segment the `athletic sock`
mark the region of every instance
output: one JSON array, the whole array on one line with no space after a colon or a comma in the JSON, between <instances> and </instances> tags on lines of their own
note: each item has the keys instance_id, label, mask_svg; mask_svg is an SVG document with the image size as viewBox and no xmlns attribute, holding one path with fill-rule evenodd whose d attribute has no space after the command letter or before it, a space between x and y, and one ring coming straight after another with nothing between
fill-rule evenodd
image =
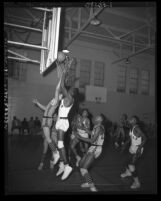
<instances>
[{"instance_id":1,"label":"athletic sock","mask_svg":"<svg viewBox=\"0 0 161 201\"><path fill-rule=\"evenodd\" d=\"M89 185L93 184L92 178L91 177L89 173L87 171L87 174L86 172L84 176L86 181Z\"/></svg>"},{"instance_id":2,"label":"athletic sock","mask_svg":"<svg viewBox=\"0 0 161 201\"><path fill-rule=\"evenodd\" d=\"M51 142L50 141L49 146L53 153L54 152L56 151L55 145Z\"/></svg>"}]
</instances>

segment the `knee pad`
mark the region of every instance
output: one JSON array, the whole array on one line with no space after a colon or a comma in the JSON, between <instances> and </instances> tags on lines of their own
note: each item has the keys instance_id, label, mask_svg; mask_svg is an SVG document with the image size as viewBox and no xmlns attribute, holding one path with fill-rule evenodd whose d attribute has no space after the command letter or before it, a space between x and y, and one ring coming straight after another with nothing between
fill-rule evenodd
<instances>
[{"instance_id":1,"label":"knee pad","mask_svg":"<svg viewBox=\"0 0 161 201\"><path fill-rule=\"evenodd\" d=\"M83 168L80 168L80 171L83 177L86 173L88 173L88 170Z\"/></svg>"},{"instance_id":2,"label":"knee pad","mask_svg":"<svg viewBox=\"0 0 161 201\"><path fill-rule=\"evenodd\" d=\"M64 147L64 142L62 141L58 141L58 148L60 149Z\"/></svg>"},{"instance_id":3,"label":"knee pad","mask_svg":"<svg viewBox=\"0 0 161 201\"><path fill-rule=\"evenodd\" d=\"M128 165L130 172L134 172L135 170L135 166L133 165Z\"/></svg>"}]
</instances>

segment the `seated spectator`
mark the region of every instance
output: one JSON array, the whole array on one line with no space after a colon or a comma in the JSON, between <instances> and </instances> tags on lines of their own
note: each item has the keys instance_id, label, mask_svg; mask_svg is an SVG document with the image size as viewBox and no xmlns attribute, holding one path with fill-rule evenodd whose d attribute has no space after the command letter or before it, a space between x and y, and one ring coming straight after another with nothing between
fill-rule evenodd
<instances>
[{"instance_id":1,"label":"seated spectator","mask_svg":"<svg viewBox=\"0 0 161 201\"><path fill-rule=\"evenodd\" d=\"M13 135L13 131L16 129L18 129L20 135L21 131L21 127L20 122L17 118L18 117L14 116L12 121L11 134L12 135Z\"/></svg>"},{"instance_id":2,"label":"seated spectator","mask_svg":"<svg viewBox=\"0 0 161 201\"><path fill-rule=\"evenodd\" d=\"M33 117L31 117L28 123L29 129L29 134L32 135L34 134L34 121Z\"/></svg>"},{"instance_id":3,"label":"seated spectator","mask_svg":"<svg viewBox=\"0 0 161 201\"><path fill-rule=\"evenodd\" d=\"M20 134L24 135L24 131L26 130L29 135L29 129L28 122L26 118L25 117L21 123L21 127L22 133Z\"/></svg>"}]
</instances>

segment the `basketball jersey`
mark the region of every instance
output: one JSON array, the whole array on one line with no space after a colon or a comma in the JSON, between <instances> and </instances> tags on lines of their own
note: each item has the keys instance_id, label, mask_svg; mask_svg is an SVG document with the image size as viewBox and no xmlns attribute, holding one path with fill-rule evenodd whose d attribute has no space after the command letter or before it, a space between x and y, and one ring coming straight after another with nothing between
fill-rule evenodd
<instances>
[{"instance_id":1,"label":"basketball jersey","mask_svg":"<svg viewBox=\"0 0 161 201\"><path fill-rule=\"evenodd\" d=\"M45 116L51 117L55 111L58 105L58 103L55 99L54 97L49 103L46 108L44 113L44 117Z\"/></svg>"},{"instance_id":2,"label":"basketball jersey","mask_svg":"<svg viewBox=\"0 0 161 201\"><path fill-rule=\"evenodd\" d=\"M100 146L98 145L102 146L104 141L104 136L105 130L103 126L101 125L97 125L95 126L94 126L91 136L91 138L94 136L97 128L100 127L101 130L99 135L95 141L96 142L91 143L94 145Z\"/></svg>"},{"instance_id":3,"label":"basketball jersey","mask_svg":"<svg viewBox=\"0 0 161 201\"><path fill-rule=\"evenodd\" d=\"M71 106L67 107L64 106L64 98L63 100L62 98L61 103L59 107L58 115L59 119L61 117L68 117L69 112L73 105L73 103Z\"/></svg>"},{"instance_id":4,"label":"basketball jersey","mask_svg":"<svg viewBox=\"0 0 161 201\"><path fill-rule=\"evenodd\" d=\"M131 143L130 150L129 148L130 153L136 153L137 150L139 145L141 144L142 140L142 138L140 137L135 136L134 134L134 130L137 126L137 125L133 127L132 132L131 130L129 134L131 139Z\"/></svg>"}]
</instances>

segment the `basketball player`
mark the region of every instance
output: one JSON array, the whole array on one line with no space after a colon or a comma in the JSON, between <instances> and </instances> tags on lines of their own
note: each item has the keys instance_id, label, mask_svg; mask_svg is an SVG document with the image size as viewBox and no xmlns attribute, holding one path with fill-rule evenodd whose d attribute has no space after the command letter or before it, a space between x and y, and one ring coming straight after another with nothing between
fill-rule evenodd
<instances>
[{"instance_id":1,"label":"basketball player","mask_svg":"<svg viewBox=\"0 0 161 201\"><path fill-rule=\"evenodd\" d=\"M85 108L82 113L82 124L83 126L81 130L78 130L78 132L81 136L82 133L82 137L83 137L87 136L85 137L89 138L88 132L90 129L90 121L88 117L88 112ZM85 154L87 152L88 148L88 143L84 142L81 141L80 143L81 151Z\"/></svg>"},{"instance_id":2,"label":"basketball player","mask_svg":"<svg viewBox=\"0 0 161 201\"><path fill-rule=\"evenodd\" d=\"M77 152L76 147L77 144L80 143L80 147L82 152L85 154L87 152L88 148L88 143L86 142L82 142L79 138L78 139L76 134L74 134L74 132L77 132L77 134L85 138L89 138L89 132L88 134L90 127L90 120L88 118L88 112L87 110L83 110L82 115L83 116L78 115L77 117L76 126L75 124L76 129L73 133L71 136L72 138L71 144L71 148L75 156L77 161L76 162L76 166L78 167L79 162L81 159L81 158ZM82 146L84 145L85 147Z\"/></svg>"},{"instance_id":3,"label":"basketball player","mask_svg":"<svg viewBox=\"0 0 161 201\"><path fill-rule=\"evenodd\" d=\"M134 180L134 181L130 188L133 189L141 188L140 187L141 185L138 177L136 163L137 165L138 160L142 154L144 149L144 145L146 141L146 137L142 131L141 130L138 124L139 124L139 120L136 116L132 116L130 120L129 119L130 126L131 124L131 129L129 133L129 140L126 141L124 147L130 142L131 143L130 145L129 152L129 156L126 167L126 171L125 172L121 174L121 178L124 178L128 176L132 176Z\"/></svg>"},{"instance_id":4,"label":"basketball player","mask_svg":"<svg viewBox=\"0 0 161 201\"><path fill-rule=\"evenodd\" d=\"M76 145L81 141L77 138L77 134L76 133L78 132L77 129L82 127L82 123L81 116L81 115L79 114L75 115L75 116L71 124L72 128L72 132L70 138L69 153L69 157L71 157L71 153L72 151L78 161L79 160L82 158L78 155L76 148ZM77 162L76 165L77 167Z\"/></svg>"},{"instance_id":5,"label":"basketball player","mask_svg":"<svg viewBox=\"0 0 161 201\"><path fill-rule=\"evenodd\" d=\"M127 119L127 115L125 114L123 114L120 119L119 125L118 125L114 135L115 137L115 148L121 147L123 144L124 146L125 138L126 140L127 130L129 130L128 127Z\"/></svg>"},{"instance_id":6,"label":"basketball player","mask_svg":"<svg viewBox=\"0 0 161 201\"><path fill-rule=\"evenodd\" d=\"M55 112L55 111L59 104L59 102L62 98L62 94L60 94L60 90L61 82L63 81L64 77L64 73L61 74L60 80L56 88L55 93L55 97L46 105L48 106L44 106L41 104L35 99L33 101L34 104L44 111L43 119L42 120L42 124L43 132L45 137L44 144L44 152L42 153L46 152L47 147L47 143L48 143L50 148L53 153L54 160L54 164L56 164L59 158L59 152L57 151L55 146L50 136L51 132L51 129L53 121L53 115ZM40 165L39 169L42 169L43 165L43 162L41 162ZM43 154L41 161L45 161L44 160L45 154Z\"/></svg>"},{"instance_id":7,"label":"basketball player","mask_svg":"<svg viewBox=\"0 0 161 201\"><path fill-rule=\"evenodd\" d=\"M60 178L63 180L67 178L72 171L72 168L68 163L66 152L64 145L64 136L67 131L69 127L69 124L68 115L73 105L74 101L73 95L74 97L74 88L70 88L67 92L67 90L64 85L64 80L61 84L62 94L63 92L64 97L61 101L59 108L58 115L58 119L56 123L56 128L58 132L58 147L61 159L60 166L60 167L56 175L58 176L63 173L62 177Z\"/></svg>"},{"instance_id":8,"label":"basketball player","mask_svg":"<svg viewBox=\"0 0 161 201\"><path fill-rule=\"evenodd\" d=\"M48 149L49 145L47 139L46 139L44 134L42 135L44 139L43 144L43 151L40 163L38 167L38 170L42 170L42 169L44 165L45 156L46 156ZM54 142L55 147L57 147L57 135L55 127L55 124L57 119L57 115L56 112L53 116L53 125L51 131L51 137L53 144ZM53 169L54 167L54 152L52 155L52 159L50 161L50 169ZM57 158L56 160L58 160Z\"/></svg>"},{"instance_id":9,"label":"basketball player","mask_svg":"<svg viewBox=\"0 0 161 201\"><path fill-rule=\"evenodd\" d=\"M103 119L102 115L100 115L95 117L94 127L92 131L88 133L92 134L90 139L84 138L79 135L78 134L78 138L82 140L91 144L87 152L81 160L79 164L81 175L85 178L86 182L81 185L82 188L90 188L90 190L94 192L97 191L98 191L95 186L90 175L88 171L89 168L92 164L95 159L99 157L102 152L102 146L103 146L105 130L103 124Z\"/></svg>"}]
</instances>

